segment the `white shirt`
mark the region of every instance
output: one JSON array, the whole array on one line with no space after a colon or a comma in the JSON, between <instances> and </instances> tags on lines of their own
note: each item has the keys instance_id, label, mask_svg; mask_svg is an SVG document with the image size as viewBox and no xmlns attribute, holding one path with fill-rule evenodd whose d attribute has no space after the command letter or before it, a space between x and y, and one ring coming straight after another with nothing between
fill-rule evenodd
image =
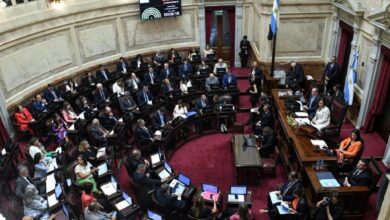
<instances>
[{"instance_id":1,"label":"white shirt","mask_svg":"<svg viewBox=\"0 0 390 220\"><path fill-rule=\"evenodd\" d=\"M31 145L29 149L29 153L33 160L34 158L36 153L40 153L43 157L44 155L42 151L38 146Z\"/></svg>"},{"instance_id":2,"label":"white shirt","mask_svg":"<svg viewBox=\"0 0 390 220\"><path fill-rule=\"evenodd\" d=\"M117 83L114 83L112 88L113 92L113 93L117 93L118 97L121 95L124 95L124 87L120 87Z\"/></svg>"},{"instance_id":3,"label":"white shirt","mask_svg":"<svg viewBox=\"0 0 390 220\"><path fill-rule=\"evenodd\" d=\"M67 84L65 88L66 90L67 91L71 91L71 87L68 85ZM77 83L74 83L73 90L74 90L76 86L77 88Z\"/></svg>"},{"instance_id":4,"label":"white shirt","mask_svg":"<svg viewBox=\"0 0 390 220\"><path fill-rule=\"evenodd\" d=\"M91 165L88 161L86 166L82 166L78 164L75 168L76 179L82 179L76 174L78 173L80 173L84 174L90 172L91 170L92 165ZM91 178L94 176L91 174L86 178Z\"/></svg>"},{"instance_id":5,"label":"white shirt","mask_svg":"<svg viewBox=\"0 0 390 220\"><path fill-rule=\"evenodd\" d=\"M188 81L186 84L182 83L180 83L180 89L183 93L187 93L188 92L188 88L191 87L192 87L192 85L191 81Z\"/></svg>"},{"instance_id":6,"label":"white shirt","mask_svg":"<svg viewBox=\"0 0 390 220\"><path fill-rule=\"evenodd\" d=\"M320 130L325 127L327 127L330 123L330 111L328 107L326 106L325 106L321 109L319 108L317 109L315 117L312 120L311 125L315 127L319 130ZM315 122L315 124L312 123Z\"/></svg>"},{"instance_id":7,"label":"white shirt","mask_svg":"<svg viewBox=\"0 0 390 220\"><path fill-rule=\"evenodd\" d=\"M175 118L186 113L187 113L187 107L185 106L181 108L179 108L179 105L176 105L173 112L173 118Z\"/></svg>"}]
</instances>

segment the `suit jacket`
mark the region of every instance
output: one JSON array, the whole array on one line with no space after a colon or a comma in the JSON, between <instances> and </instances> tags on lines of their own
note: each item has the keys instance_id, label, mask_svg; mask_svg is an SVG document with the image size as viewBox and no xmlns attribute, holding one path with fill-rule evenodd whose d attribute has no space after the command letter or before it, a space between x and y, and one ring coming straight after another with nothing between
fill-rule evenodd
<instances>
[{"instance_id":1,"label":"suit jacket","mask_svg":"<svg viewBox=\"0 0 390 220\"><path fill-rule=\"evenodd\" d=\"M290 74L289 72L288 77L290 77L290 84L292 83L296 83L298 85L302 88L303 88L304 78L304 71L302 65L298 63L296 63L295 67L291 69Z\"/></svg>"},{"instance_id":2,"label":"suit jacket","mask_svg":"<svg viewBox=\"0 0 390 220\"><path fill-rule=\"evenodd\" d=\"M98 141L99 142L103 142L107 139L104 137L104 133L96 126L91 126L90 129L90 134L94 140Z\"/></svg>"},{"instance_id":3,"label":"suit jacket","mask_svg":"<svg viewBox=\"0 0 390 220\"><path fill-rule=\"evenodd\" d=\"M149 86L152 85L152 80L150 76L150 73L148 72L144 74L144 83ZM154 71L153 73L153 84L156 84L159 79L157 74Z\"/></svg>"},{"instance_id":4,"label":"suit jacket","mask_svg":"<svg viewBox=\"0 0 390 220\"><path fill-rule=\"evenodd\" d=\"M152 125L156 127L160 127L158 128L162 127L162 123L161 122L160 117L157 111L153 114L153 115L151 119L152 121ZM161 113L164 123L165 125L167 122L167 118L165 114Z\"/></svg>"},{"instance_id":5,"label":"suit jacket","mask_svg":"<svg viewBox=\"0 0 390 220\"><path fill-rule=\"evenodd\" d=\"M23 131L27 129L31 120L33 119L32 115L30 113L27 108L23 108L23 113L15 112L14 116L15 118L15 122L16 122L19 129Z\"/></svg>"},{"instance_id":6,"label":"suit jacket","mask_svg":"<svg viewBox=\"0 0 390 220\"><path fill-rule=\"evenodd\" d=\"M226 73L223 78L223 82L222 82L224 87L227 87L225 86L229 85L228 79L228 75ZM231 85L235 85L237 84L237 80L236 75L235 77L232 73L231 78L230 86Z\"/></svg>"},{"instance_id":7,"label":"suit jacket","mask_svg":"<svg viewBox=\"0 0 390 220\"><path fill-rule=\"evenodd\" d=\"M261 144L260 152L261 156L268 156L274 152L276 144L276 140L275 135L271 134L273 135L266 135L262 141L262 146Z\"/></svg>"},{"instance_id":8,"label":"suit jacket","mask_svg":"<svg viewBox=\"0 0 390 220\"><path fill-rule=\"evenodd\" d=\"M38 114L43 112L46 111L47 111L47 106L42 103L44 102L40 102L34 101L32 105L34 112L32 113L38 113Z\"/></svg>"},{"instance_id":9,"label":"suit jacket","mask_svg":"<svg viewBox=\"0 0 390 220\"><path fill-rule=\"evenodd\" d=\"M141 158L142 159L129 158L127 162L127 163L130 167L131 170L132 168L133 174L138 167L138 165L143 164L145 164L144 160Z\"/></svg>"},{"instance_id":10,"label":"suit jacket","mask_svg":"<svg viewBox=\"0 0 390 220\"><path fill-rule=\"evenodd\" d=\"M47 102L53 102L55 99L55 97L49 89L46 89L44 92L44 98L45 98ZM53 88L53 90L57 97L57 99L61 98L59 91L55 88Z\"/></svg>"},{"instance_id":11,"label":"suit jacket","mask_svg":"<svg viewBox=\"0 0 390 220\"><path fill-rule=\"evenodd\" d=\"M170 95L171 91L169 91L169 86L165 83L164 82L161 86L161 88L165 96L166 94L166 96ZM174 91L174 84L170 82L170 86Z\"/></svg>"},{"instance_id":12,"label":"suit jacket","mask_svg":"<svg viewBox=\"0 0 390 220\"><path fill-rule=\"evenodd\" d=\"M160 73L160 77L162 80L168 78L172 78L174 76L174 72L172 68L167 68L169 69L167 70L168 69L162 68L164 69L161 69ZM168 74L168 70L169 70L169 76Z\"/></svg>"},{"instance_id":13,"label":"suit jacket","mask_svg":"<svg viewBox=\"0 0 390 220\"><path fill-rule=\"evenodd\" d=\"M86 86L90 86L97 83L95 82L97 81L95 77L93 76L90 77L90 79L87 75L86 77L83 77L82 80L82 85Z\"/></svg>"},{"instance_id":14,"label":"suit jacket","mask_svg":"<svg viewBox=\"0 0 390 220\"><path fill-rule=\"evenodd\" d=\"M15 193L18 197L23 199L26 187L30 184L25 180L25 179L19 176L18 176L16 180L16 182ZM42 183L42 181L41 180L35 181L29 176L27 176L28 181L36 186L40 193L42 193L42 189L38 187L37 186L37 185Z\"/></svg>"},{"instance_id":15,"label":"suit jacket","mask_svg":"<svg viewBox=\"0 0 390 220\"><path fill-rule=\"evenodd\" d=\"M351 138L349 137L345 139L340 143L340 145L339 149L344 151L342 154L351 158L356 157L360 150L361 150L362 146L362 142L360 141L358 141L351 143L349 147L347 149L348 144L351 142Z\"/></svg>"},{"instance_id":16,"label":"suit jacket","mask_svg":"<svg viewBox=\"0 0 390 220\"><path fill-rule=\"evenodd\" d=\"M150 142L150 138L154 137L151 135L153 134L151 134L149 129L148 128L148 132L142 128L140 127L136 127L135 132L138 140L145 142Z\"/></svg>"},{"instance_id":17,"label":"suit jacket","mask_svg":"<svg viewBox=\"0 0 390 220\"><path fill-rule=\"evenodd\" d=\"M298 181L292 182L290 185L290 182L286 182L280 189L281 195L283 196L283 200L286 201L292 201L294 198L293 193L296 189L300 189L303 188L303 185L301 181L300 180L296 180Z\"/></svg>"},{"instance_id":18,"label":"suit jacket","mask_svg":"<svg viewBox=\"0 0 390 220\"><path fill-rule=\"evenodd\" d=\"M136 171L135 171L133 175L133 182L138 185L149 191L149 190L153 189L161 183L161 180L157 179L148 178L145 174L142 174Z\"/></svg>"},{"instance_id":19,"label":"suit jacket","mask_svg":"<svg viewBox=\"0 0 390 220\"><path fill-rule=\"evenodd\" d=\"M250 80L253 81L257 82L261 81L262 77L263 79L262 71L260 67L257 67L255 70L254 67L252 67L250 71ZM252 75L253 69L254 71L253 77Z\"/></svg>"},{"instance_id":20,"label":"suit jacket","mask_svg":"<svg viewBox=\"0 0 390 220\"><path fill-rule=\"evenodd\" d=\"M120 63L119 61L116 65L116 69L117 73L122 73L124 71L123 64L124 64L126 72L126 74L129 70L129 65L127 61L125 59L122 65L121 61Z\"/></svg>"},{"instance_id":21,"label":"suit jacket","mask_svg":"<svg viewBox=\"0 0 390 220\"><path fill-rule=\"evenodd\" d=\"M306 219L306 216L309 210L308 207L306 200L304 198L300 198L298 201L296 209L297 212L298 213L293 216L295 217L294 219L298 220L302 220Z\"/></svg>"},{"instance_id":22,"label":"suit jacket","mask_svg":"<svg viewBox=\"0 0 390 220\"><path fill-rule=\"evenodd\" d=\"M130 96L128 97L120 97L118 100L121 110L121 111L126 112L124 111L129 111L129 110L137 108L137 105L133 98Z\"/></svg>"},{"instance_id":23,"label":"suit jacket","mask_svg":"<svg viewBox=\"0 0 390 220\"><path fill-rule=\"evenodd\" d=\"M147 100L145 98L144 91L142 90L137 93L138 104L141 105L145 105L147 104ZM151 101L153 100L153 97L149 91L145 93L147 94L146 95L150 102Z\"/></svg>"},{"instance_id":24,"label":"suit jacket","mask_svg":"<svg viewBox=\"0 0 390 220\"><path fill-rule=\"evenodd\" d=\"M347 177L348 177L348 182L353 186L369 186L370 184L371 176L370 172L366 169L365 169L358 174L359 175L354 175L357 168L355 167L349 174Z\"/></svg>"},{"instance_id":25,"label":"suit jacket","mask_svg":"<svg viewBox=\"0 0 390 220\"><path fill-rule=\"evenodd\" d=\"M100 115L99 119L101 123L102 126L106 129L110 131L112 130L117 123L118 121L116 117L114 116L111 117L104 113Z\"/></svg>"},{"instance_id":26,"label":"suit jacket","mask_svg":"<svg viewBox=\"0 0 390 220\"><path fill-rule=\"evenodd\" d=\"M191 64L189 63L187 63L187 69L185 69L184 64L181 64L179 67L179 76L182 77L188 76L192 74L193 72L193 68Z\"/></svg>"},{"instance_id":27,"label":"suit jacket","mask_svg":"<svg viewBox=\"0 0 390 220\"><path fill-rule=\"evenodd\" d=\"M201 99L200 98L196 100L195 103L195 109L198 111L204 108L202 105ZM206 99L205 101L206 107L210 105L208 100Z\"/></svg>"},{"instance_id":28,"label":"suit jacket","mask_svg":"<svg viewBox=\"0 0 390 220\"><path fill-rule=\"evenodd\" d=\"M336 93L333 93L332 97L334 101L336 99L341 101L344 102L345 102L344 95L343 91L340 91Z\"/></svg>"},{"instance_id":29,"label":"suit jacket","mask_svg":"<svg viewBox=\"0 0 390 220\"><path fill-rule=\"evenodd\" d=\"M167 208L175 208L176 206L175 204L177 200L177 197L173 196L170 194L169 194L164 190L160 188L158 188L155 193L156 198L157 202L161 204L163 206Z\"/></svg>"},{"instance_id":30,"label":"suit jacket","mask_svg":"<svg viewBox=\"0 0 390 220\"><path fill-rule=\"evenodd\" d=\"M139 89L140 88L140 84L139 79L130 79L126 81L128 87L130 91L135 91ZM137 88L135 88L134 83L137 85Z\"/></svg>"},{"instance_id":31,"label":"suit jacket","mask_svg":"<svg viewBox=\"0 0 390 220\"><path fill-rule=\"evenodd\" d=\"M318 102L320 98L318 94L314 99L312 103L311 104L310 106L310 101L312 97L313 96L309 96L307 100L308 113L311 114L313 115L311 116L314 116L318 106Z\"/></svg>"},{"instance_id":32,"label":"suit jacket","mask_svg":"<svg viewBox=\"0 0 390 220\"><path fill-rule=\"evenodd\" d=\"M138 66L137 59L133 59L135 60L132 60L131 65L133 68L138 68ZM141 63L140 66L143 66L145 64L143 60L144 59L141 59Z\"/></svg>"},{"instance_id":33,"label":"suit jacket","mask_svg":"<svg viewBox=\"0 0 390 220\"><path fill-rule=\"evenodd\" d=\"M242 40L240 42L240 55L241 57L246 56L250 55L249 54L250 48L250 41L246 41Z\"/></svg>"},{"instance_id":34,"label":"suit jacket","mask_svg":"<svg viewBox=\"0 0 390 220\"><path fill-rule=\"evenodd\" d=\"M101 82L106 80L110 78L110 74L109 70L105 68L104 70L107 77L107 78L105 77L103 73L100 69L96 71L96 76L98 81Z\"/></svg>"},{"instance_id":35,"label":"suit jacket","mask_svg":"<svg viewBox=\"0 0 390 220\"><path fill-rule=\"evenodd\" d=\"M98 105L100 105L104 104L107 99L109 99L109 95L108 91L104 88L103 89L104 98L103 96L99 90L96 90L94 95L95 101Z\"/></svg>"},{"instance_id":36,"label":"suit jacket","mask_svg":"<svg viewBox=\"0 0 390 220\"><path fill-rule=\"evenodd\" d=\"M213 79L209 77L207 78L205 84L206 90L210 90L211 85L214 84L219 85L219 81L217 77L215 75Z\"/></svg>"},{"instance_id":37,"label":"suit jacket","mask_svg":"<svg viewBox=\"0 0 390 220\"><path fill-rule=\"evenodd\" d=\"M325 70L325 74L329 79L329 81L335 82L337 79L339 75L339 70L340 68L338 64L336 63L333 64L333 67L331 62L330 62L326 65Z\"/></svg>"},{"instance_id":38,"label":"suit jacket","mask_svg":"<svg viewBox=\"0 0 390 220\"><path fill-rule=\"evenodd\" d=\"M263 113L260 120L261 120L261 127L268 127L273 128L274 117L272 112L270 111L266 113L266 112Z\"/></svg>"},{"instance_id":39,"label":"suit jacket","mask_svg":"<svg viewBox=\"0 0 390 220\"><path fill-rule=\"evenodd\" d=\"M94 105L86 103L88 104L86 105L81 104L83 103L79 103L77 106L80 111L83 112L88 110L92 110L96 107Z\"/></svg>"}]
</instances>

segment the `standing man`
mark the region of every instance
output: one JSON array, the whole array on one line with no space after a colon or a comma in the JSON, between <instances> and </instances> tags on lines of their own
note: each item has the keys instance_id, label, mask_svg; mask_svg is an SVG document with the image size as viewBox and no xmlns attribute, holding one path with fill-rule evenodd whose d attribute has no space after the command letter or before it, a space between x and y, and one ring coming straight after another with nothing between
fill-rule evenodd
<instances>
[{"instance_id":1,"label":"standing man","mask_svg":"<svg viewBox=\"0 0 390 220\"><path fill-rule=\"evenodd\" d=\"M247 40L247 36L245 35L244 34L243 39L240 43L240 50L241 50L239 54L241 59L241 67L244 68L247 66L248 57L249 55L250 45L250 41Z\"/></svg>"},{"instance_id":2,"label":"standing man","mask_svg":"<svg viewBox=\"0 0 390 220\"><path fill-rule=\"evenodd\" d=\"M334 56L330 59L332 60L326 65L324 72L325 78L326 92L332 93L332 90L333 86L338 83L339 74L339 70L340 68L336 61L336 56ZM334 94L330 94L332 95Z\"/></svg>"}]
</instances>

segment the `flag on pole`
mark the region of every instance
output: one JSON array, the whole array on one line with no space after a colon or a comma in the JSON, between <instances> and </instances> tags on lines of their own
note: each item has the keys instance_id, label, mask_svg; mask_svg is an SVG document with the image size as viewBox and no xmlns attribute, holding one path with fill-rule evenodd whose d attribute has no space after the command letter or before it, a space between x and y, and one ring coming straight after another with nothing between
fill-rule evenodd
<instances>
[{"instance_id":1,"label":"flag on pole","mask_svg":"<svg viewBox=\"0 0 390 220\"><path fill-rule=\"evenodd\" d=\"M353 61L350 72L347 75L346 81L345 82L344 93L344 97L345 101L348 105L352 105L353 101L354 93L354 84L356 83L357 73L358 60L359 56L359 52L360 51L356 50L353 55Z\"/></svg>"},{"instance_id":2,"label":"flag on pole","mask_svg":"<svg viewBox=\"0 0 390 220\"><path fill-rule=\"evenodd\" d=\"M271 29L273 34L275 34L276 33L279 26L279 12L280 0L274 0L273 7L273 9L271 17Z\"/></svg>"}]
</instances>

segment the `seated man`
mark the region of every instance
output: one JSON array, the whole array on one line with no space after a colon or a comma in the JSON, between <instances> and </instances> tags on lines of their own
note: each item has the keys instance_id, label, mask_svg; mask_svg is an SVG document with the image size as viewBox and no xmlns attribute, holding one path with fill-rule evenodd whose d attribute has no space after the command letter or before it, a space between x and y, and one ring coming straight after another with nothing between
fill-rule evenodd
<instances>
[{"instance_id":1,"label":"seated man","mask_svg":"<svg viewBox=\"0 0 390 220\"><path fill-rule=\"evenodd\" d=\"M195 107L196 111L201 112L202 112L202 110L206 107L210 105L208 100L206 96L207 95L202 94L200 98L195 101Z\"/></svg>"},{"instance_id":2,"label":"seated man","mask_svg":"<svg viewBox=\"0 0 390 220\"><path fill-rule=\"evenodd\" d=\"M81 112L88 111L88 110L92 111L96 106L93 105L89 103L89 101L86 97L82 96L80 96L78 101L76 101L76 104L78 108L80 111Z\"/></svg>"},{"instance_id":3,"label":"seated man","mask_svg":"<svg viewBox=\"0 0 390 220\"><path fill-rule=\"evenodd\" d=\"M155 189L157 186L166 181L165 179L154 179L149 175L151 174L146 173L146 166L143 164L139 164L136 170L133 174L133 182L147 191L149 191Z\"/></svg>"},{"instance_id":4,"label":"seated man","mask_svg":"<svg viewBox=\"0 0 390 220\"><path fill-rule=\"evenodd\" d=\"M205 83L205 87L207 91L210 91L213 84L214 85L218 85L219 87L219 81L217 77L215 77L215 75L211 73L207 79L206 79Z\"/></svg>"},{"instance_id":5,"label":"seated man","mask_svg":"<svg viewBox=\"0 0 390 220\"><path fill-rule=\"evenodd\" d=\"M302 189L303 187L303 185L300 179L299 178L298 173L294 171L292 171L288 173L288 182L284 183L280 189L279 187L279 190L277 194L280 198L281 200L286 201L292 201L294 198L293 192L296 190Z\"/></svg>"},{"instance_id":6,"label":"seated man","mask_svg":"<svg viewBox=\"0 0 390 220\"><path fill-rule=\"evenodd\" d=\"M274 153L276 145L276 138L273 130L269 127L264 127L262 131L263 137L261 141L261 146L257 148L259 150L261 157L268 157L273 153Z\"/></svg>"},{"instance_id":7,"label":"seated man","mask_svg":"<svg viewBox=\"0 0 390 220\"><path fill-rule=\"evenodd\" d=\"M174 84L171 83L168 78L167 78L163 80L163 83L161 87L163 92L164 96L171 97L172 97L172 95L174 91Z\"/></svg>"},{"instance_id":8,"label":"seated man","mask_svg":"<svg viewBox=\"0 0 390 220\"><path fill-rule=\"evenodd\" d=\"M99 115L99 119L100 121L102 126L106 129L110 131L115 127L118 122L118 120L114 115L109 106L106 106L104 109L104 110L100 116Z\"/></svg>"},{"instance_id":9,"label":"seated man","mask_svg":"<svg viewBox=\"0 0 390 220\"><path fill-rule=\"evenodd\" d=\"M181 195L177 195L173 193L171 195L170 190L170 189L168 184L163 184L156 190L155 195L155 197L158 203L162 205L163 207L168 209L171 210L181 210L185 208L187 206L186 205L185 201L181 200L178 200L178 197L181 197Z\"/></svg>"},{"instance_id":10,"label":"seated man","mask_svg":"<svg viewBox=\"0 0 390 220\"><path fill-rule=\"evenodd\" d=\"M332 97L333 100L338 100L342 102L345 102L344 95L343 91L341 91L341 85L339 84L337 84L333 86L333 90Z\"/></svg>"},{"instance_id":11,"label":"seated man","mask_svg":"<svg viewBox=\"0 0 390 220\"><path fill-rule=\"evenodd\" d=\"M164 63L164 67L165 68L161 69L160 73L160 77L163 81L165 79L174 77L174 70L173 72L172 68L170 68L168 63Z\"/></svg>"},{"instance_id":12,"label":"seated man","mask_svg":"<svg viewBox=\"0 0 390 220\"><path fill-rule=\"evenodd\" d=\"M91 72L88 72L86 76L82 78L82 85L86 87L93 86L95 86L97 80L96 79L92 74Z\"/></svg>"},{"instance_id":13,"label":"seated man","mask_svg":"<svg viewBox=\"0 0 390 220\"><path fill-rule=\"evenodd\" d=\"M131 156L127 159L127 163L132 172L135 172L138 167L140 164L145 165L146 169L147 168L150 166L149 161L143 158L142 159L141 151L138 149L134 149L132 152ZM133 173L129 173L129 175L131 174Z\"/></svg>"},{"instance_id":14,"label":"seated man","mask_svg":"<svg viewBox=\"0 0 390 220\"><path fill-rule=\"evenodd\" d=\"M157 75L154 70L153 67L149 67L148 70L148 72L144 74L144 84L148 86L155 85L158 80L159 80Z\"/></svg>"},{"instance_id":15,"label":"seated man","mask_svg":"<svg viewBox=\"0 0 390 220\"><path fill-rule=\"evenodd\" d=\"M308 97L306 105L303 106L303 109L308 113L310 118L312 118L314 117L317 110L318 104L318 102L320 98L318 92L318 88L314 87L313 86L311 93L312 94Z\"/></svg>"},{"instance_id":16,"label":"seated man","mask_svg":"<svg viewBox=\"0 0 390 220\"><path fill-rule=\"evenodd\" d=\"M136 102L134 100L130 94L129 91L126 91L123 97L119 97L118 101L122 112L131 112L138 111L139 109Z\"/></svg>"},{"instance_id":17,"label":"seated man","mask_svg":"<svg viewBox=\"0 0 390 220\"><path fill-rule=\"evenodd\" d=\"M158 50L155 55L153 59L153 63L157 66L159 66L157 67L161 66L166 59L162 53L161 54L160 50Z\"/></svg>"},{"instance_id":18,"label":"seated man","mask_svg":"<svg viewBox=\"0 0 390 220\"><path fill-rule=\"evenodd\" d=\"M139 79L134 72L133 72L128 80L126 80L126 82L127 86L131 93L132 92L138 91L138 90L140 86L140 81Z\"/></svg>"},{"instance_id":19,"label":"seated man","mask_svg":"<svg viewBox=\"0 0 390 220\"><path fill-rule=\"evenodd\" d=\"M44 97L49 104L54 102L58 102L63 101L63 100L59 92L54 86L53 84L48 84L48 86L46 90L44 92Z\"/></svg>"},{"instance_id":20,"label":"seated man","mask_svg":"<svg viewBox=\"0 0 390 220\"><path fill-rule=\"evenodd\" d=\"M263 112L261 116L259 121L255 124L254 133L257 135L262 135L262 129L266 127L268 127L272 128L273 126L274 120L274 116L270 109L270 105L269 104L265 104L263 108Z\"/></svg>"},{"instance_id":21,"label":"seated man","mask_svg":"<svg viewBox=\"0 0 390 220\"><path fill-rule=\"evenodd\" d=\"M46 112L48 111L47 107L47 103L45 99L41 99L43 98L39 95L36 95L35 99L32 105L33 110L32 115L33 113L34 117L38 118L40 117L35 117L40 115Z\"/></svg>"},{"instance_id":22,"label":"seated man","mask_svg":"<svg viewBox=\"0 0 390 220\"><path fill-rule=\"evenodd\" d=\"M302 88L304 88L304 81L305 77L304 72L302 65L294 61L290 63L290 67L291 65L290 72L287 73L286 78L286 87L289 88L293 86L298 86Z\"/></svg>"},{"instance_id":23,"label":"seated man","mask_svg":"<svg viewBox=\"0 0 390 220\"><path fill-rule=\"evenodd\" d=\"M38 179L34 181L29 175L29 172L27 166L20 164L17 168L19 176L17 177L16 181L15 194L21 199L23 199L25 190L28 185L33 184L38 190L40 195L46 195L46 186L45 182L46 178Z\"/></svg>"},{"instance_id":24,"label":"seated man","mask_svg":"<svg viewBox=\"0 0 390 220\"><path fill-rule=\"evenodd\" d=\"M107 143L107 138L109 135L109 131L103 127L100 123L100 121L96 118L92 120L92 122L91 126L89 130L91 137L98 143L103 144L103 145Z\"/></svg>"},{"instance_id":25,"label":"seated man","mask_svg":"<svg viewBox=\"0 0 390 220\"><path fill-rule=\"evenodd\" d=\"M96 71L96 75L98 83L99 82L103 82L109 79L110 78L110 74L109 70L102 65L100 65L99 70Z\"/></svg>"},{"instance_id":26,"label":"seated man","mask_svg":"<svg viewBox=\"0 0 390 220\"><path fill-rule=\"evenodd\" d=\"M154 113L151 119L152 126L158 129L163 129L166 125L168 123L167 121L167 117L163 108L160 108Z\"/></svg>"},{"instance_id":27,"label":"seated man","mask_svg":"<svg viewBox=\"0 0 390 220\"><path fill-rule=\"evenodd\" d=\"M183 65L182 63L179 67L179 76L182 78L187 77L191 75L192 75L193 71L193 68L191 64L189 64L187 59L183 59Z\"/></svg>"},{"instance_id":28,"label":"seated man","mask_svg":"<svg viewBox=\"0 0 390 220\"><path fill-rule=\"evenodd\" d=\"M346 186L350 187L351 186L369 186L370 184L371 175L369 171L366 169L369 163L369 160L365 159L361 159L356 166L357 167L353 169L344 180L343 185Z\"/></svg>"},{"instance_id":29,"label":"seated man","mask_svg":"<svg viewBox=\"0 0 390 220\"><path fill-rule=\"evenodd\" d=\"M85 220L115 220L117 219L116 215L117 215L115 211L110 213L106 213L100 210L103 208L102 205L97 202L91 202L91 204L83 210Z\"/></svg>"},{"instance_id":30,"label":"seated man","mask_svg":"<svg viewBox=\"0 0 390 220\"><path fill-rule=\"evenodd\" d=\"M153 104L153 97L149 91L148 86L144 85L141 91L138 92L137 96L139 105L144 105L142 106L151 105Z\"/></svg>"},{"instance_id":31,"label":"seated man","mask_svg":"<svg viewBox=\"0 0 390 220\"><path fill-rule=\"evenodd\" d=\"M138 125L135 130L136 136L140 143L143 144L148 144L154 142L154 138L152 133L151 132L145 125L145 121L142 119L138 119L137 121L137 125Z\"/></svg>"},{"instance_id":32,"label":"seated man","mask_svg":"<svg viewBox=\"0 0 390 220\"><path fill-rule=\"evenodd\" d=\"M226 63L224 63L222 58L219 58L218 61L219 62L215 64L214 68L213 73L216 74L218 73L218 69L224 68L226 70L223 72L228 72L228 68Z\"/></svg>"},{"instance_id":33,"label":"seated man","mask_svg":"<svg viewBox=\"0 0 390 220\"><path fill-rule=\"evenodd\" d=\"M128 60L125 60L122 56L121 58L120 56L119 61L116 65L116 69L117 73L121 73L121 74L125 75L127 74L129 69L129 65L127 61Z\"/></svg>"},{"instance_id":34,"label":"seated man","mask_svg":"<svg viewBox=\"0 0 390 220\"><path fill-rule=\"evenodd\" d=\"M94 95L95 102L96 102L99 108L100 108L110 103L110 97L108 92L103 86L101 83L99 83L96 85L96 89Z\"/></svg>"},{"instance_id":35,"label":"seated man","mask_svg":"<svg viewBox=\"0 0 390 220\"><path fill-rule=\"evenodd\" d=\"M229 86L237 86L237 80L235 75L233 75L230 71L226 73L223 78L223 86L225 89Z\"/></svg>"}]
</instances>

